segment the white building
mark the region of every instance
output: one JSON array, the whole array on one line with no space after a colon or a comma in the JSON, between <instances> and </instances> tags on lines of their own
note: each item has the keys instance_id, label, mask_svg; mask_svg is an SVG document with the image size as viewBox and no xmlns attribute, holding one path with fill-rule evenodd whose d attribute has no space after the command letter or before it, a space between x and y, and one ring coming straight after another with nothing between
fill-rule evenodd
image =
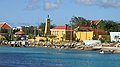
<instances>
[{"instance_id":1,"label":"white building","mask_svg":"<svg viewBox=\"0 0 120 67\"><path fill-rule=\"evenodd\" d=\"M120 43L120 32L110 32L110 36L111 42L115 42L119 41Z\"/></svg>"}]
</instances>

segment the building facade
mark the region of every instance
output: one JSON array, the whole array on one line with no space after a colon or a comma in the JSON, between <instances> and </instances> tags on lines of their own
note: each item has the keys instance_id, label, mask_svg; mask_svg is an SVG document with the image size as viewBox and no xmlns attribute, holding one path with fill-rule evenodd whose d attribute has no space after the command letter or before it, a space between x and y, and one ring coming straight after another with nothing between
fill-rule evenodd
<instances>
[{"instance_id":1,"label":"building facade","mask_svg":"<svg viewBox=\"0 0 120 67\"><path fill-rule=\"evenodd\" d=\"M107 38L105 37L106 35L107 34L104 30L100 29L96 29L91 27L79 27L77 31L75 31L75 33L76 37L74 38L81 40L90 40L94 39L95 36L97 40L98 39L99 39L103 37L103 35L105 39ZM104 35L105 35L105 36L104 36Z\"/></svg>"},{"instance_id":2,"label":"building facade","mask_svg":"<svg viewBox=\"0 0 120 67\"><path fill-rule=\"evenodd\" d=\"M11 40L12 36L12 26L11 26L5 22L0 22L0 36L2 37L3 36L7 39Z\"/></svg>"},{"instance_id":3,"label":"building facade","mask_svg":"<svg viewBox=\"0 0 120 67\"><path fill-rule=\"evenodd\" d=\"M86 40L92 40L93 36L93 31L79 31L77 32L76 33L76 40L83 40L81 41Z\"/></svg>"},{"instance_id":4,"label":"building facade","mask_svg":"<svg viewBox=\"0 0 120 67\"><path fill-rule=\"evenodd\" d=\"M73 31L67 24L64 26L57 26L51 29L50 28L51 34L52 35L53 35L57 37L57 40L62 41L69 41L73 39Z\"/></svg>"},{"instance_id":5,"label":"building facade","mask_svg":"<svg viewBox=\"0 0 120 67\"><path fill-rule=\"evenodd\" d=\"M111 42L118 42L119 41L120 43L120 32L110 32L110 38Z\"/></svg>"}]
</instances>

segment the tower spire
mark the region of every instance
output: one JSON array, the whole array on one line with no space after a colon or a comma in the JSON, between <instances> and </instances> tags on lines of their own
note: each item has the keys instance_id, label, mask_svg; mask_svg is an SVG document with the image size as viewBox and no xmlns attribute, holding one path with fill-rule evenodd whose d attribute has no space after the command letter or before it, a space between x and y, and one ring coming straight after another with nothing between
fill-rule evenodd
<instances>
[{"instance_id":1,"label":"tower spire","mask_svg":"<svg viewBox=\"0 0 120 67\"><path fill-rule=\"evenodd\" d=\"M51 21L49 17L49 14L46 19L45 27L45 31L44 35L50 35L50 21Z\"/></svg>"},{"instance_id":2,"label":"tower spire","mask_svg":"<svg viewBox=\"0 0 120 67\"><path fill-rule=\"evenodd\" d=\"M48 17L46 18L49 18L49 14Z\"/></svg>"}]
</instances>

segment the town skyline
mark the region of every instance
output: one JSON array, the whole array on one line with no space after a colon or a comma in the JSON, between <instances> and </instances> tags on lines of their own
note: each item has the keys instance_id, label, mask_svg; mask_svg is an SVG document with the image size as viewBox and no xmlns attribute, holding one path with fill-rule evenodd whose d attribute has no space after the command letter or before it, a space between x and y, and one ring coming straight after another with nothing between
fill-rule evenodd
<instances>
[{"instance_id":1,"label":"town skyline","mask_svg":"<svg viewBox=\"0 0 120 67\"><path fill-rule=\"evenodd\" d=\"M45 17L46 19L49 14L52 21L51 24L61 25L68 24L70 23L70 19L74 16L78 16L83 17L86 19L91 20L101 20L99 19L107 20L120 21L119 19L120 15L119 16L120 6L120 1L114 0L100 0L102 1L94 0L64 0L66 1L60 0L22 0L18 1L14 0L10 1L6 0L1 0L0 3L0 9L1 7L0 16L0 21L4 21L8 23L14 27L16 26L27 25L38 25L42 22L45 22Z\"/></svg>"}]
</instances>

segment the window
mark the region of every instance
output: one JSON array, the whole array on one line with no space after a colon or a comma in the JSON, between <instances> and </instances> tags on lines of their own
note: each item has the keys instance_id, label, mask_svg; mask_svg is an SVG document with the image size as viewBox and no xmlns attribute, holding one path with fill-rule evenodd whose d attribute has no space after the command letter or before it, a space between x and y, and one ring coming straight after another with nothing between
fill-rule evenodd
<instances>
[{"instance_id":1,"label":"window","mask_svg":"<svg viewBox=\"0 0 120 67\"><path fill-rule=\"evenodd\" d=\"M57 31L57 36L59 32L60 31Z\"/></svg>"},{"instance_id":2,"label":"window","mask_svg":"<svg viewBox=\"0 0 120 67\"><path fill-rule=\"evenodd\" d=\"M64 35L64 31L62 31L62 35Z\"/></svg>"}]
</instances>

